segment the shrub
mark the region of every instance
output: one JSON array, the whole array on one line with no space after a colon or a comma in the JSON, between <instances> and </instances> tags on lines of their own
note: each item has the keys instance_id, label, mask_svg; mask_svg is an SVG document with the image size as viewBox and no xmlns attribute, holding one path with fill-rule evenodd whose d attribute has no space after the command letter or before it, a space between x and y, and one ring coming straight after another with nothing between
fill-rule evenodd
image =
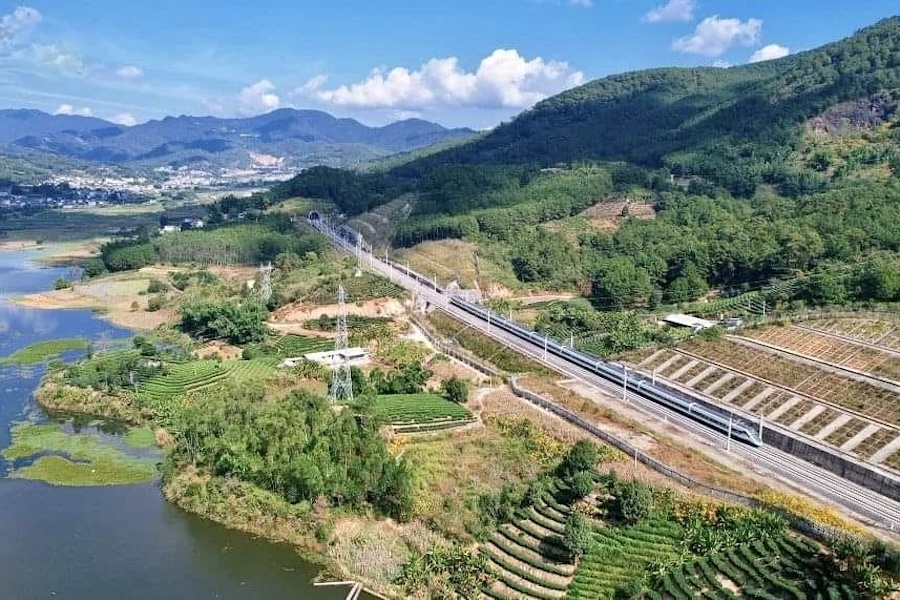
<instances>
[{"instance_id":1,"label":"shrub","mask_svg":"<svg viewBox=\"0 0 900 600\"><path fill-rule=\"evenodd\" d=\"M595 483L591 472L587 471L583 471L573 476L570 482L572 493L576 499L582 499L592 492Z\"/></svg>"},{"instance_id":2,"label":"shrub","mask_svg":"<svg viewBox=\"0 0 900 600\"><path fill-rule=\"evenodd\" d=\"M153 297L148 300L147 311L152 313L161 309L165 306L165 299L163 295L158 295Z\"/></svg>"},{"instance_id":3,"label":"shrub","mask_svg":"<svg viewBox=\"0 0 900 600\"><path fill-rule=\"evenodd\" d=\"M163 292L168 290L168 286L163 282L155 278L151 278L148 284L147 293L155 294L158 293Z\"/></svg>"},{"instance_id":4,"label":"shrub","mask_svg":"<svg viewBox=\"0 0 900 600\"><path fill-rule=\"evenodd\" d=\"M104 261L100 258L91 258L81 263L82 271L82 279L88 279L101 275L107 271Z\"/></svg>"},{"instance_id":5,"label":"shrub","mask_svg":"<svg viewBox=\"0 0 900 600\"><path fill-rule=\"evenodd\" d=\"M577 511L573 511L566 521L563 536L563 542L565 547L573 558L577 559L587 552L593 540L593 529L589 518Z\"/></svg>"},{"instance_id":6,"label":"shrub","mask_svg":"<svg viewBox=\"0 0 900 600\"><path fill-rule=\"evenodd\" d=\"M441 385L443 394L448 400L459 403L463 403L467 401L468 397L468 385L464 380L454 375L448 379L444 380Z\"/></svg>"},{"instance_id":7,"label":"shrub","mask_svg":"<svg viewBox=\"0 0 900 600\"><path fill-rule=\"evenodd\" d=\"M53 289L58 290L68 289L72 287L72 283L64 278L57 278L53 284Z\"/></svg>"},{"instance_id":8,"label":"shrub","mask_svg":"<svg viewBox=\"0 0 900 600\"><path fill-rule=\"evenodd\" d=\"M651 515L653 507L653 496L649 487L637 481L620 483L615 493L615 498L613 502L613 510L619 519L628 524L634 524Z\"/></svg>"},{"instance_id":9,"label":"shrub","mask_svg":"<svg viewBox=\"0 0 900 600\"><path fill-rule=\"evenodd\" d=\"M599 456L597 446L588 440L578 440L571 448L564 458L560 466L561 474L567 477L571 477L578 473L592 470L599 460Z\"/></svg>"}]
</instances>

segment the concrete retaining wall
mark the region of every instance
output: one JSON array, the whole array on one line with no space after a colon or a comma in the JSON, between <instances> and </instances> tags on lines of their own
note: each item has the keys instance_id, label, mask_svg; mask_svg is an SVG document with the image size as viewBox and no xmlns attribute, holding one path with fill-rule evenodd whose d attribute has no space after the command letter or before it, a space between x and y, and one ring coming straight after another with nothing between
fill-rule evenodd
<instances>
[{"instance_id":1,"label":"concrete retaining wall","mask_svg":"<svg viewBox=\"0 0 900 600\"><path fill-rule=\"evenodd\" d=\"M811 444L801 439L786 434L776 430L764 427L763 434L763 443L798 457L812 464L827 470L839 476L892 499L900 501L900 481L877 472L870 467Z\"/></svg>"}]
</instances>

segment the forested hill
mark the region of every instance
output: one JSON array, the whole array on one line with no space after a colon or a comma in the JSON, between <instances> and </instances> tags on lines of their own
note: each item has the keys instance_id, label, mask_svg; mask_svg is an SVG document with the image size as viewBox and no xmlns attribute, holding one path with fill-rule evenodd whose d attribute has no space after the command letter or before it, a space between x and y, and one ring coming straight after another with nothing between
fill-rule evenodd
<instances>
[{"instance_id":1,"label":"forested hill","mask_svg":"<svg viewBox=\"0 0 900 600\"><path fill-rule=\"evenodd\" d=\"M476 244L481 258L489 257L524 285L586 292L599 308L618 308L689 302L708 295L725 295L816 274L815 287L796 292L801 300L821 304L854 300L900 302L900 227L900 23L900 19L892 17L837 43L775 61L731 68L659 69L607 77L545 100L512 121L475 140L380 171L362 173L319 167L306 171L275 189L275 197L302 196L331 200L342 213L354 215L390 202L385 214L410 214L405 221L374 216L392 226L391 247L409 247L424 241L459 237Z\"/></svg>"},{"instance_id":2,"label":"forested hill","mask_svg":"<svg viewBox=\"0 0 900 600\"><path fill-rule=\"evenodd\" d=\"M761 183L772 183L791 196L822 190L823 177L791 162L791 155L801 147L806 123L843 102L852 102L837 119L846 118L853 124L889 121L900 101L900 16L882 21L839 42L777 60L729 68L665 68L628 73L597 80L547 99L479 139L396 167L390 174L404 182L426 180L437 169L450 165L529 165L543 167L589 160L623 161L648 168L668 168L678 176L701 176L739 196L750 196Z\"/></svg>"},{"instance_id":3,"label":"forested hill","mask_svg":"<svg viewBox=\"0 0 900 600\"><path fill-rule=\"evenodd\" d=\"M740 195L747 195L762 181L780 183L793 171L785 161L800 143L803 123L844 101L866 100L873 112L893 112L900 97L900 17L893 17L866 29L845 40L778 60L728 68L660 69L628 73L597 80L550 98L481 139L422 161L417 168L443 163L535 163L545 166L588 159L621 160L649 167L669 167L677 173L704 175ZM879 92L888 92L888 98L878 98Z\"/></svg>"}]
</instances>

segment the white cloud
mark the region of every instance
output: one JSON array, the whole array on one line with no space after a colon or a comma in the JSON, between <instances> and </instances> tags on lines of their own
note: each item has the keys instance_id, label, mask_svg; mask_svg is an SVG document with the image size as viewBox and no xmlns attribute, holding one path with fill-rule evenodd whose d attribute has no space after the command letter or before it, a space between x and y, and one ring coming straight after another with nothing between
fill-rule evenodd
<instances>
[{"instance_id":1,"label":"white cloud","mask_svg":"<svg viewBox=\"0 0 900 600\"><path fill-rule=\"evenodd\" d=\"M78 108L70 104L63 103L53 113L57 115L69 115L92 116L92 111L89 107L85 106Z\"/></svg>"},{"instance_id":2,"label":"white cloud","mask_svg":"<svg viewBox=\"0 0 900 600\"><path fill-rule=\"evenodd\" d=\"M784 57L790 54L790 48L776 44L769 44L754 52L749 62L753 63L777 59Z\"/></svg>"},{"instance_id":3,"label":"white cloud","mask_svg":"<svg viewBox=\"0 0 900 600\"><path fill-rule=\"evenodd\" d=\"M203 99L202 102L203 105L208 112L212 114L224 114L225 110L224 105L220 101L213 99Z\"/></svg>"},{"instance_id":4,"label":"white cloud","mask_svg":"<svg viewBox=\"0 0 900 600\"><path fill-rule=\"evenodd\" d=\"M728 68L732 66L732 64L726 61L721 60L717 60L715 61L714 61L712 66L718 68Z\"/></svg>"},{"instance_id":5,"label":"white cloud","mask_svg":"<svg viewBox=\"0 0 900 600\"><path fill-rule=\"evenodd\" d=\"M84 69L84 64L80 57L55 44L41 45L37 44L33 46L34 58L39 63L56 69L63 74L72 76L81 75Z\"/></svg>"},{"instance_id":6,"label":"white cloud","mask_svg":"<svg viewBox=\"0 0 900 600\"><path fill-rule=\"evenodd\" d=\"M139 67L135 65L127 65L117 69L116 74L120 77L126 79L137 79L141 78L144 74L143 70Z\"/></svg>"},{"instance_id":7,"label":"white cloud","mask_svg":"<svg viewBox=\"0 0 900 600\"><path fill-rule=\"evenodd\" d=\"M257 114L263 112L268 112L277 109L280 105L280 98L275 92L275 85L268 80L264 79L243 89L238 97L238 105L241 113L247 115Z\"/></svg>"},{"instance_id":8,"label":"white cloud","mask_svg":"<svg viewBox=\"0 0 900 600\"><path fill-rule=\"evenodd\" d=\"M19 6L13 12L3 15L0 19L0 40L2 40L32 27L37 24L42 20L42 16L40 12L34 8L23 6Z\"/></svg>"},{"instance_id":9,"label":"white cloud","mask_svg":"<svg viewBox=\"0 0 900 600\"><path fill-rule=\"evenodd\" d=\"M454 57L431 59L416 70L397 67L390 70L376 69L362 82L330 89L325 88L326 79L322 76L315 77L293 92L295 95L334 105L363 108L390 108L404 110L419 110L425 108L471 106L486 108L525 108L550 95L583 83L584 76L564 62L545 60L539 57L527 61L513 49L498 49L482 60L475 72L466 72L460 68L458 59Z\"/></svg>"},{"instance_id":10,"label":"white cloud","mask_svg":"<svg viewBox=\"0 0 900 600\"><path fill-rule=\"evenodd\" d=\"M673 43L673 49L683 52L713 57L720 55L734 45L750 46L758 43L763 23L760 19L750 19L743 21L736 19L721 19L716 15L705 19L696 27L695 32L691 35L676 39Z\"/></svg>"},{"instance_id":11,"label":"white cloud","mask_svg":"<svg viewBox=\"0 0 900 600\"><path fill-rule=\"evenodd\" d=\"M593 0L569 0L569 4L576 6L589 7L593 6Z\"/></svg>"},{"instance_id":12,"label":"white cloud","mask_svg":"<svg viewBox=\"0 0 900 600\"><path fill-rule=\"evenodd\" d=\"M694 19L695 0L670 0L665 4L657 7L649 11L644 17L645 21L651 23L679 21L690 21Z\"/></svg>"},{"instance_id":13,"label":"white cloud","mask_svg":"<svg viewBox=\"0 0 900 600\"><path fill-rule=\"evenodd\" d=\"M137 118L130 113L124 112L122 113L118 113L109 118L109 121L113 122L113 123L125 126L132 126L137 124Z\"/></svg>"}]
</instances>

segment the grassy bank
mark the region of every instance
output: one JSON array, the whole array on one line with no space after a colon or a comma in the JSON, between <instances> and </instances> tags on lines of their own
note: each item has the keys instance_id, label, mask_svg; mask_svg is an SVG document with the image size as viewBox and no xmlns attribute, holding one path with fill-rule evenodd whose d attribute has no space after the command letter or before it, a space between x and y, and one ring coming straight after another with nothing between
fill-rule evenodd
<instances>
[{"instance_id":1,"label":"grassy bank","mask_svg":"<svg viewBox=\"0 0 900 600\"><path fill-rule=\"evenodd\" d=\"M101 392L93 389L77 387L67 384L63 372L51 372L46 374L35 393L35 399L41 408L50 413L61 413L85 415L117 421L141 427L147 423L147 417L138 406L133 392L118 390L114 392Z\"/></svg>"},{"instance_id":2,"label":"grassy bank","mask_svg":"<svg viewBox=\"0 0 900 600\"><path fill-rule=\"evenodd\" d=\"M19 423L11 429L12 444L2 452L2 456L9 461L37 457L35 461L12 472L12 477L45 481L54 485L73 486L108 485L119 485L150 482L157 472L153 459L132 456L89 435L75 435L66 433L59 424L38 425L30 423Z\"/></svg>"}]
</instances>

